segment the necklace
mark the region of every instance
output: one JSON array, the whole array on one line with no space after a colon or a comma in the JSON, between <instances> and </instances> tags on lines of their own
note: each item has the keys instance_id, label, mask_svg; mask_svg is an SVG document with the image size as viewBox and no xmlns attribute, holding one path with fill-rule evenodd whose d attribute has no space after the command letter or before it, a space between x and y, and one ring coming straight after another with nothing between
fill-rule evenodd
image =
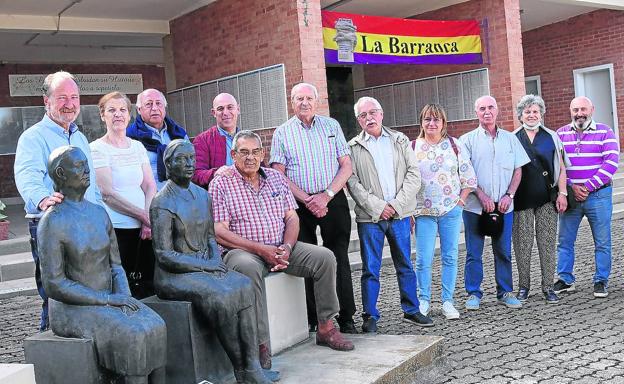
<instances>
[{"instance_id":1,"label":"necklace","mask_svg":"<svg viewBox=\"0 0 624 384\"><path fill-rule=\"evenodd\" d=\"M424 138L425 142L431 146L435 146L439 144L443 139L443 137L440 138L437 142L433 143L428 140L426 136Z\"/></svg>"}]
</instances>

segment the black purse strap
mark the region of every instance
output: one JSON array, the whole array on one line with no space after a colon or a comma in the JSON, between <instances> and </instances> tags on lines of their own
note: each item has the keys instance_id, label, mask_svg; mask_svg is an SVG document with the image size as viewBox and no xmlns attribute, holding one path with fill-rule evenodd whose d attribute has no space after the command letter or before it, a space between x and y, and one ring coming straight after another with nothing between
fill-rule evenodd
<instances>
[{"instance_id":1,"label":"black purse strap","mask_svg":"<svg viewBox=\"0 0 624 384\"><path fill-rule=\"evenodd\" d=\"M522 129L519 133L518 137L530 158L531 162L544 177L547 183L547 186L549 190L553 188L554 183L554 179L552 174L546 170L547 166L543 163L547 161L537 154L524 129Z\"/></svg>"}]
</instances>

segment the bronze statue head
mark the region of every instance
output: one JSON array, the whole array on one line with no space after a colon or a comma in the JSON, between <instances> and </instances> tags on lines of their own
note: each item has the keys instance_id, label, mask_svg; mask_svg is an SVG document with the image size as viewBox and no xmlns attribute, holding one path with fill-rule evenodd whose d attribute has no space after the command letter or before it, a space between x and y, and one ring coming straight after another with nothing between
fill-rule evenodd
<instances>
[{"instance_id":1,"label":"bronze statue head","mask_svg":"<svg viewBox=\"0 0 624 384\"><path fill-rule=\"evenodd\" d=\"M54 183L55 191L62 192L73 191L77 193L83 194L90 185L90 171L88 161L86 156L80 148L73 146L65 146L55 149L50 155L48 161L48 172Z\"/></svg>"},{"instance_id":2,"label":"bronze statue head","mask_svg":"<svg viewBox=\"0 0 624 384\"><path fill-rule=\"evenodd\" d=\"M175 184L187 186L191 180L195 170L195 151L191 142L187 140L175 139L168 144L163 155L163 160L166 168L167 178L172 180Z\"/></svg>"}]
</instances>

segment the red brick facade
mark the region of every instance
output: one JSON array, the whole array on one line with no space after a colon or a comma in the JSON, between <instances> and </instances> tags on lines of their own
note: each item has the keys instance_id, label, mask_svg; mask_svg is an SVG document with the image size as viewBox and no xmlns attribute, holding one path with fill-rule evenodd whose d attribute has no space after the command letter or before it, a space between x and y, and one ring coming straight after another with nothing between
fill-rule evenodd
<instances>
[{"instance_id":1,"label":"red brick facade","mask_svg":"<svg viewBox=\"0 0 624 384\"><path fill-rule=\"evenodd\" d=\"M313 83L318 87L322 101L319 113L328 114L325 68L322 43L322 32L320 10L320 0L297 1L287 0L247 0L243 2L219 0L188 14L180 17L170 22L177 87L183 87L272 65L283 63L285 68L286 87L289 92L293 85L302 81Z\"/></svg>"},{"instance_id":2,"label":"red brick facade","mask_svg":"<svg viewBox=\"0 0 624 384\"><path fill-rule=\"evenodd\" d=\"M525 68L525 74L529 76L540 75L542 93L547 109L545 117L546 125L555 129L570 122L569 103L575 95L573 73L575 69L613 63L614 68L616 100L620 128L624 123L624 11L599 10L523 33ZM624 145L624 135L620 135L620 146Z\"/></svg>"},{"instance_id":3,"label":"red brick facade","mask_svg":"<svg viewBox=\"0 0 624 384\"><path fill-rule=\"evenodd\" d=\"M165 90L165 83L164 68L156 65L92 64L87 65L77 64L49 65L39 64L2 64L0 68L0 107L11 107L40 106L44 104L41 96L31 97L10 97L8 74L46 74L62 70L75 74L95 74L120 73L143 74L143 87ZM18 193L15 184L13 174L14 155L0 155L0 197L18 197ZM81 104L97 104L101 95L81 96ZM134 103L137 95L128 95Z\"/></svg>"},{"instance_id":4,"label":"red brick facade","mask_svg":"<svg viewBox=\"0 0 624 384\"><path fill-rule=\"evenodd\" d=\"M488 28L482 28L483 57L485 65L440 65L436 66L418 65L396 65L389 71L387 66L367 66L365 70L365 81L367 86L371 86L481 68L489 68L490 93L497 99L499 107L499 123L507 129L512 129L516 123L513 105L524 95L523 57L521 41L521 31L518 0L473 0L419 15L414 18L426 20L450 20L473 19L481 21L487 20ZM449 124L449 131L453 136L458 136L474 128L479 123L475 120ZM418 127L403 129L412 137L418 133Z\"/></svg>"}]
</instances>

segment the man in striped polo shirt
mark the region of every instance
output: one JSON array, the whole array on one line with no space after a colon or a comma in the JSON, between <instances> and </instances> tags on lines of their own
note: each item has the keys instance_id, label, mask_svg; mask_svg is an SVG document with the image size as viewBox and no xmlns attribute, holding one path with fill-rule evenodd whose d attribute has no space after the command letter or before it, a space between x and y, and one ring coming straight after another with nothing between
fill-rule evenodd
<instances>
[{"instance_id":1,"label":"man in striped polo shirt","mask_svg":"<svg viewBox=\"0 0 624 384\"><path fill-rule=\"evenodd\" d=\"M317 244L316 228L320 227L324 246L334 253L337 263L336 289L341 310L337 319L342 333L357 333L353 320L355 306L348 252L351 228L351 220L347 199L343 189L352 172L350 151L339 123L335 119L315 114L318 103L318 91L312 84L301 83L294 86L291 91L291 101L295 115L275 130L272 141L270 164L276 169L285 174L289 181L289 185L298 203L298 214L300 218L300 229L298 240L312 244ZM316 323L314 292L311 279L306 279L306 290L308 313L308 321L313 331Z\"/></svg>"},{"instance_id":2,"label":"man in striped polo shirt","mask_svg":"<svg viewBox=\"0 0 624 384\"><path fill-rule=\"evenodd\" d=\"M557 132L564 145L564 149L572 164L567 170L567 182L572 188L577 206L570 208L560 216L560 228L558 250L558 271L559 279L554 286L555 293L575 291L573 270L575 257L574 246L579 226L583 216L587 217L594 237L596 270L593 280L595 297L603 298L608 296L607 285L611 267L611 254L612 178L618 168L619 156L619 146L612 129L607 125L595 122L592 118L594 107L589 97L580 96L572 100L570 107L572 122L560 128Z\"/></svg>"}]
</instances>

